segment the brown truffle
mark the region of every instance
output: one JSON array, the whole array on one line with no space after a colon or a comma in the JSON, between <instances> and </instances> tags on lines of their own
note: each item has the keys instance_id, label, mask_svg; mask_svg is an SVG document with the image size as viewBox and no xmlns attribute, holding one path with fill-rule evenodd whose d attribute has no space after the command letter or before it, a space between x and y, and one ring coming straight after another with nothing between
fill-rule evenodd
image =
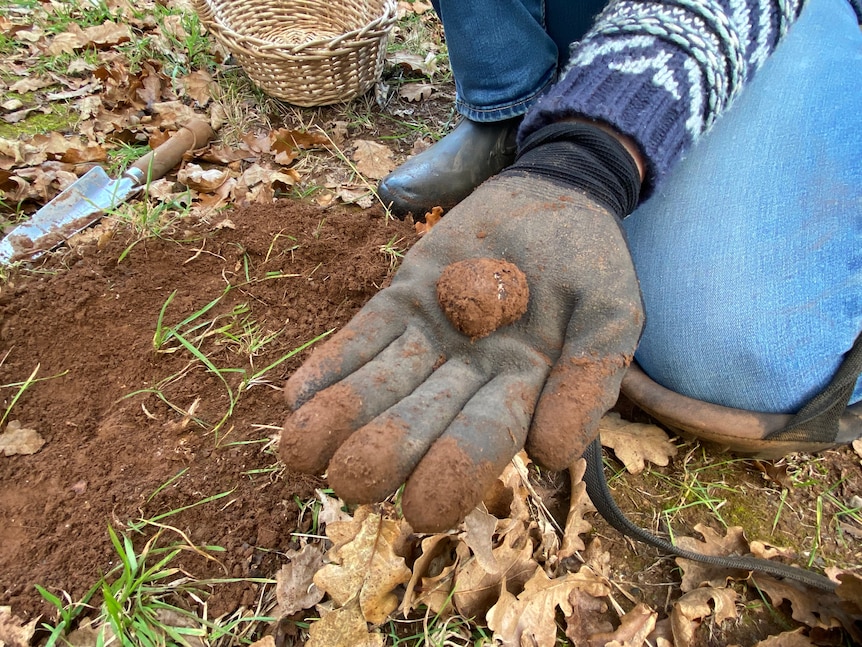
<instances>
[{"instance_id":1,"label":"brown truffle","mask_svg":"<svg viewBox=\"0 0 862 647\"><path fill-rule=\"evenodd\" d=\"M453 263L445 267L437 283L437 297L442 310L455 327L473 340L484 337L501 327L517 320L526 312L529 296L529 290L526 277L517 266L504 260L487 258L476 258Z\"/></svg>"}]
</instances>

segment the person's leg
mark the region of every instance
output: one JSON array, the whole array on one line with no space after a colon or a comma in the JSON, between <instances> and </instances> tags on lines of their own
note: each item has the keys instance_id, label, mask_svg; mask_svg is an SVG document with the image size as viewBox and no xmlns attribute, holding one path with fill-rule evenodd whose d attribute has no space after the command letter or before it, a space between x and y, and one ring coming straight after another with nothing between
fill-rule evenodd
<instances>
[{"instance_id":1,"label":"person's leg","mask_svg":"<svg viewBox=\"0 0 862 647\"><path fill-rule=\"evenodd\" d=\"M499 121L524 114L529 106L557 77L558 69L566 63L569 44L583 36L592 24L592 20L605 4L604 0L494 0L479 2L464 2L460 0L433 0L433 4L444 26L450 62L456 86L458 111L471 120L481 122Z\"/></svg>"},{"instance_id":2,"label":"person's leg","mask_svg":"<svg viewBox=\"0 0 862 647\"><path fill-rule=\"evenodd\" d=\"M443 24L450 63L456 86L456 106L459 113L476 122L494 122L522 115L541 92L556 79L558 64L558 48L544 27L544 0L496 0L481 2L464 2L460 0L436 0L433 4Z\"/></svg>"},{"instance_id":3,"label":"person's leg","mask_svg":"<svg viewBox=\"0 0 862 647\"><path fill-rule=\"evenodd\" d=\"M635 359L652 379L675 392L710 403L759 412L794 413L827 385L862 329L862 34L847 0L810 0L798 22L731 108L698 143L658 191L624 222L643 291L647 324ZM858 381L851 402L862 399Z\"/></svg>"},{"instance_id":4,"label":"person's leg","mask_svg":"<svg viewBox=\"0 0 862 647\"><path fill-rule=\"evenodd\" d=\"M522 116L543 91L556 80L559 67L566 63L569 41L579 39L590 26L591 18L604 4L604 0L482 0L471 2L456 0L431 0L443 23L456 88L456 108L464 117L453 131L429 149L412 158L381 181L377 191L381 200L398 216L413 215L420 218L435 205L448 210L472 192L481 183L513 162L516 151L515 135Z\"/></svg>"}]
</instances>

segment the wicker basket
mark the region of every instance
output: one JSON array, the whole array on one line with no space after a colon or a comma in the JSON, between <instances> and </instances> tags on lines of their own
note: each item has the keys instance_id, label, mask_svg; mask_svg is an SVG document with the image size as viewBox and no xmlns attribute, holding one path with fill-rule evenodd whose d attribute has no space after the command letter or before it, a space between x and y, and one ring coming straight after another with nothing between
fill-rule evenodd
<instances>
[{"instance_id":1,"label":"wicker basket","mask_svg":"<svg viewBox=\"0 0 862 647\"><path fill-rule=\"evenodd\" d=\"M218 0L192 0L201 21L236 58L249 77L268 94L300 106L315 106L347 101L368 91L381 76L387 39L396 18L396 0Z\"/></svg>"}]
</instances>

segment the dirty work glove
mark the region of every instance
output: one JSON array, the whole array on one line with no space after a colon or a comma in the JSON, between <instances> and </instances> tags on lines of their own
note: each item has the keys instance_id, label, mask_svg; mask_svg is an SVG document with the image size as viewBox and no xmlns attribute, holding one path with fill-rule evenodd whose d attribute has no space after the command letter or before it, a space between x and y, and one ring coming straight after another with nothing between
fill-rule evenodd
<instances>
[{"instance_id":1,"label":"dirty work glove","mask_svg":"<svg viewBox=\"0 0 862 647\"><path fill-rule=\"evenodd\" d=\"M309 473L327 473L331 487L348 502L379 502L406 483L401 504L406 518L416 532L438 532L454 527L473 509L513 456L525 446L533 461L551 470L565 469L596 436L601 415L614 404L623 374L633 355L644 320L638 284L619 220L636 206L640 180L634 161L617 140L591 125L563 123L538 131L526 141L515 165L483 184L449 213L409 251L390 286L376 295L333 339L318 349L285 385L286 400L293 412L286 421L280 441L280 456L288 468ZM477 309L470 298L472 276L448 277L448 289L467 293L438 301L438 282L448 265L467 259L489 259L488 263L507 261L491 273L492 301ZM493 330L471 327L471 317L496 316L495 306L515 301L523 281L508 263L520 268L529 290L525 314ZM466 332L459 330L443 310L459 303L452 316Z\"/></svg>"}]
</instances>

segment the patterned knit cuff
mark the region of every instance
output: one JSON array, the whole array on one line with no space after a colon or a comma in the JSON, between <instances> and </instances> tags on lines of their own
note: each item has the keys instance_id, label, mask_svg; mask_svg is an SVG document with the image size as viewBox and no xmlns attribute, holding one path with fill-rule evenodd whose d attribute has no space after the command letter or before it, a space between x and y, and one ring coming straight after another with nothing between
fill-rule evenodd
<instances>
[{"instance_id":1,"label":"patterned knit cuff","mask_svg":"<svg viewBox=\"0 0 862 647\"><path fill-rule=\"evenodd\" d=\"M536 130L569 117L586 117L609 124L618 132L632 138L639 146L646 162L646 173L641 198L651 195L658 179L664 176L676 160L692 142L692 135L685 127L689 107L688 102L680 101L673 89L656 85L652 78L657 72L649 69L635 75L621 74L613 67L613 57L599 57L590 67L572 69L566 77L527 114L519 132L519 144Z\"/></svg>"},{"instance_id":2,"label":"patterned knit cuff","mask_svg":"<svg viewBox=\"0 0 862 647\"><path fill-rule=\"evenodd\" d=\"M573 45L572 57L560 81L529 110L520 128L519 142L539 128L570 117L587 117L606 123L638 143L647 165L644 193L649 194L696 139L712 125L717 117L727 108L797 18L803 0L656 0L650 3L639 0L618 0L610 3L583 40Z\"/></svg>"}]
</instances>

